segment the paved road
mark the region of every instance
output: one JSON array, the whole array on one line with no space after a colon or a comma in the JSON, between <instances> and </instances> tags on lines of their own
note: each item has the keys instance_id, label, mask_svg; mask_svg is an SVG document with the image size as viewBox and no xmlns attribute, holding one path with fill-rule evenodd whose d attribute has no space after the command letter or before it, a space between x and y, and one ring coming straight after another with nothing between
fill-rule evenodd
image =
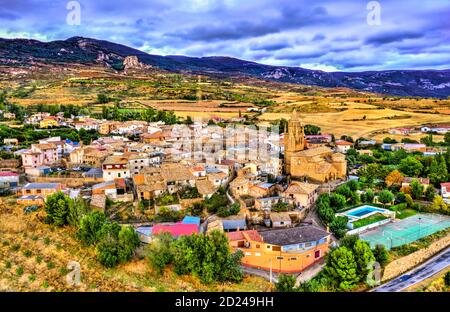
<instances>
[{"instance_id":1,"label":"paved road","mask_svg":"<svg viewBox=\"0 0 450 312\"><path fill-rule=\"evenodd\" d=\"M450 267L450 246L448 248L427 261L427 262L412 270L391 281L372 290L374 292L399 292L424 280L432 276L449 267Z\"/></svg>"}]
</instances>

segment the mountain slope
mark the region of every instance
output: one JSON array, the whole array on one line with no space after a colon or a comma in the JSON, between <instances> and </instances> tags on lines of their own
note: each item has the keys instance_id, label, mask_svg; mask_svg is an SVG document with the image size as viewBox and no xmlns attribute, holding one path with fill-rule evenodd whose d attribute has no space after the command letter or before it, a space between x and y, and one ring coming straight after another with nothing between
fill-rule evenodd
<instances>
[{"instance_id":1,"label":"mountain slope","mask_svg":"<svg viewBox=\"0 0 450 312\"><path fill-rule=\"evenodd\" d=\"M295 83L325 87L346 87L366 91L392 95L446 98L450 95L450 70L408 70L376 71L355 73L337 72L332 73L295 67L270 66L228 57L203 57L167 56L151 55L139 50L122 45L106 41L80 37L73 37L66 40L47 42L23 39L0 39L0 64L11 66L27 66L36 62L47 63L102 63L117 70L121 70L124 58L128 56L137 56L140 62L162 69L175 72L189 72L207 74L218 74L226 76L248 76L282 82Z\"/></svg>"}]
</instances>

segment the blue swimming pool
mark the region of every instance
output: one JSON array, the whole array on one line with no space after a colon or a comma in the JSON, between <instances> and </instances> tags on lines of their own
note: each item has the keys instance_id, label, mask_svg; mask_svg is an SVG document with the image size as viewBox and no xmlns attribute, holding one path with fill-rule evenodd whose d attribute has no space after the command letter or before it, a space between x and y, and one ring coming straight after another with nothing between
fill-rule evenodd
<instances>
[{"instance_id":1,"label":"blue swimming pool","mask_svg":"<svg viewBox=\"0 0 450 312\"><path fill-rule=\"evenodd\" d=\"M381 212L386 211L383 209L370 206L363 206L359 208L348 212L344 214L346 214L350 216L357 217L361 217L368 214L375 212Z\"/></svg>"}]
</instances>

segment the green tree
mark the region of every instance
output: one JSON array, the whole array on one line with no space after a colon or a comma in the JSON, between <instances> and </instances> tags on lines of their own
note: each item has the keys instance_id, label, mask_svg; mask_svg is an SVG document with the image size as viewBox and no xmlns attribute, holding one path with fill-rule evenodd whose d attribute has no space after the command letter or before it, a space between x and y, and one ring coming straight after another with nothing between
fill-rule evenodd
<instances>
[{"instance_id":1,"label":"green tree","mask_svg":"<svg viewBox=\"0 0 450 312\"><path fill-rule=\"evenodd\" d=\"M186 211L186 213L189 215L196 216L200 216L202 215L205 208L205 206L203 202L194 202Z\"/></svg>"},{"instance_id":2,"label":"green tree","mask_svg":"<svg viewBox=\"0 0 450 312\"><path fill-rule=\"evenodd\" d=\"M433 202L430 206L430 208L432 211L439 212L443 213L448 212L448 207L441 196L437 195L436 197L435 195Z\"/></svg>"},{"instance_id":3,"label":"green tree","mask_svg":"<svg viewBox=\"0 0 450 312\"><path fill-rule=\"evenodd\" d=\"M372 189L368 188L370 189L366 189L365 193L363 194L364 196L361 200L366 203L373 203L373 202L375 195Z\"/></svg>"},{"instance_id":4,"label":"green tree","mask_svg":"<svg viewBox=\"0 0 450 312\"><path fill-rule=\"evenodd\" d=\"M111 237L108 236L100 241L96 248L96 252L98 261L103 265L108 268L112 268L112 267L116 266L119 260L118 255L118 248L117 241Z\"/></svg>"},{"instance_id":5,"label":"green tree","mask_svg":"<svg viewBox=\"0 0 450 312\"><path fill-rule=\"evenodd\" d=\"M187 116L185 122L183 122L187 125L192 125L194 123L191 116Z\"/></svg>"},{"instance_id":6,"label":"green tree","mask_svg":"<svg viewBox=\"0 0 450 312\"><path fill-rule=\"evenodd\" d=\"M392 202L394 200L394 196L390 191L386 190L382 190L378 195L378 200L385 205L388 203Z\"/></svg>"},{"instance_id":7,"label":"green tree","mask_svg":"<svg viewBox=\"0 0 450 312\"><path fill-rule=\"evenodd\" d=\"M178 274L185 274L190 273L199 277L203 283L209 283L215 281L229 281L238 282L242 280L243 276L240 266L240 261L243 256L242 252L231 253L229 247L227 238L224 233L217 231L213 231L207 235L193 235L180 237L172 243L174 271Z\"/></svg>"},{"instance_id":8,"label":"green tree","mask_svg":"<svg viewBox=\"0 0 450 312\"><path fill-rule=\"evenodd\" d=\"M69 208L71 200L69 196L67 196L62 192L60 191L55 193L48 196L45 205L45 210L47 213L46 221L49 223L52 223L58 226L62 226L68 223Z\"/></svg>"},{"instance_id":9,"label":"green tree","mask_svg":"<svg viewBox=\"0 0 450 312\"><path fill-rule=\"evenodd\" d=\"M410 183L412 199L413 198L416 199L420 199L423 195L424 186L422 184L421 185L417 179L415 179Z\"/></svg>"},{"instance_id":10,"label":"green tree","mask_svg":"<svg viewBox=\"0 0 450 312\"><path fill-rule=\"evenodd\" d=\"M386 249L384 245L380 244L377 244L374 249L373 252L373 254L377 262L383 267L386 265L389 260L389 254Z\"/></svg>"},{"instance_id":11,"label":"green tree","mask_svg":"<svg viewBox=\"0 0 450 312\"><path fill-rule=\"evenodd\" d=\"M434 157L431 163L429 170L429 176L431 184L432 184L438 187L440 183L445 182L447 181L448 175L447 166L446 161L443 155L439 155L435 157Z\"/></svg>"},{"instance_id":12,"label":"green tree","mask_svg":"<svg viewBox=\"0 0 450 312\"><path fill-rule=\"evenodd\" d=\"M352 235L345 235L340 241L340 246L344 246L351 250L353 250L356 243L359 239L359 236L356 234Z\"/></svg>"},{"instance_id":13,"label":"green tree","mask_svg":"<svg viewBox=\"0 0 450 312\"><path fill-rule=\"evenodd\" d=\"M409 156L406 158L401 160L399 166L399 170L407 176L413 177L418 176L422 172L423 168L423 166L421 162L414 157L413 156Z\"/></svg>"},{"instance_id":14,"label":"green tree","mask_svg":"<svg viewBox=\"0 0 450 312\"><path fill-rule=\"evenodd\" d=\"M170 233L162 233L155 236L151 243L146 248L146 256L148 260L151 267L156 270L158 274L162 274L166 266L173 261L173 254L171 248L171 246L173 239Z\"/></svg>"},{"instance_id":15,"label":"green tree","mask_svg":"<svg viewBox=\"0 0 450 312\"><path fill-rule=\"evenodd\" d=\"M448 271L444 276L444 282L447 287L450 287L450 271Z\"/></svg>"},{"instance_id":16,"label":"green tree","mask_svg":"<svg viewBox=\"0 0 450 312\"><path fill-rule=\"evenodd\" d=\"M309 124L306 124L304 128L304 131L306 135L316 135L321 133L321 128L317 126Z\"/></svg>"},{"instance_id":17,"label":"green tree","mask_svg":"<svg viewBox=\"0 0 450 312\"><path fill-rule=\"evenodd\" d=\"M278 281L275 285L276 291L279 292L294 292L295 290L296 279L295 276L287 274L281 274L278 279Z\"/></svg>"},{"instance_id":18,"label":"green tree","mask_svg":"<svg viewBox=\"0 0 450 312\"><path fill-rule=\"evenodd\" d=\"M358 267L357 271L360 278L360 279L364 279L367 275L370 269L368 269L369 264L375 262L375 258L369 244L366 242L360 239L358 239L354 245L353 249L353 253Z\"/></svg>"},{"instance_id":19,"label":"green tree","mask_svg":"<svg viewBox=\"0 0 450 312\"><path fill-rule=\"evenodd\" d=\"M121 228L121 229L118 235L118 247L119 245L118 253L118 259L120 263L124 263L131 259L133 255L135 250L140 244L140 240L138 235L133 227L129 226L125 226Z\"/></svg>"},{"instance_id":20,"label":"green tree","mask_svg":"<svg viewBox=\"0 0 450 312\"><path fill-rule=\"evenodd\" d=\"M85 215L89 213L91 209L84 199L80 196L69 202L69 211L67 219L69 225L79 228L81 218Z\"/></svg>"},{"instance_id":21,"label":"green tree","mask_svg":"<svg viewBox=\"0 0 450 312\"><path fill-rule=\"evenodd\" d=\"M359 280L357 272L358 266L356 262L355 258L351 250L344 246L338 248L333 250L328 254L325 269L326 273L333 279L339 288L345 291L351 290L355 287Z\"/></svg>"},{"instance_id":22,"label":"green tree","mask_svg":"<svg viewBox=\"0 0 450 312\"><path fill-rule=\"evenodd\" d=\"M427 201L433 201L433 200L435 196L435 190L433 186L431 185L429 185L426 189L425 193L425 197Z\"/></svg>"},{"instance_id":23,"label":"green tree","mask_svg":"<svg viewBox=\"0 0 450 312\"><path fill-rule=\"evenodd\" d=\"M450 131L448 132L446 132L444 136L444 142L448 145L450 145Z\"/></svg>"},{"instance_id":24,"label":"green tree","mask_svg":"<svg viewBox=\"0 0 450 312\"><path fill-rule=\"evenodd\" d=\"M414 201L411 196L410 194L406 194L405 197L405 201L407 205L408 208L413 208L414 206Z\"/></svg>"},{"instance_id":25,"label":"green tree","mask_svg":"<svg viewBox=\"0 0 450 312\"><path fill-rule=\"evenodd\" d=\"M102 104L104 104L110 102L111 100L106 94L100 93L102 94L97 94L97 103Z\"/></svg>"},{"instance_id":26,"label":"green tree","mask_svg":"<svg viewBox=\"0 0 450 312\"><path fill-rule=\"evenodd\" d=\"M91 245L96 243L100 240L101 236L101 231L103 226L106 221L106 218L103 212L97 211L92 211L81 218L79 228L77 234L78 238L83 241L86 245Z\"/></svg>"},{"instance_id":27,"label":"green tree","mask_svg":"<svg viewBox=\"0 0 450 312\"><path fill-rule=\"evenodd\" d=\"M406 194L403 192L398 192L396 196L397 201L400 203L405 203L406 201Z\"/></svg>"},{"instance_id":28,"label":"green tree","mask_svg":"<svg viewBox=\"0 0 450 312\"><path fill-rule=\"evenodd\" d=\"M337 217L334 218L334 219L329 225L331 231L338 239L344 236L347 230L348 217L339 216Z\"/></svg>"},{"instance_id":29,"label":"green tree","mask_svg":"<svg viewBox=\"0 0 450 312\"><path fill-rule=\"evenodd\" d=\"M123 263L129 260L132 256L136 248L139 244L139 238L133 227L121 227L116 223L105 222L103 225L99 235L101 238L96 247L97 258L101 264L109 268L116 266L119 263Z\"/></svg>"},{"instance_id":30,"label":"green tree","mask_svg":"<svg viewBox=\"0 0 450 312\"><path fill-rule=\"evenodd\" d=\"M379 164L375 163L371 164L369 164L365 166L358 170L358 175L366 180L368 184L372 184L375 180L376 179L384 180L390 171L385 167Z\"/></svg>"},{"instance_id":31,"label":"green tree","mask_svg":"<svg viewBox=\"0 0 450 312\"><path fill-rule=\"evenodd\" d=\"M356 191L360 189L360 185L358 181L356 180L351 180L345 184L350 188L351 191Z\"/></svg>"},{"instance_id":32,"label":"green tree","mask_svg":"<svg viewBox=\"0 0 450 312\"><path fill-rule=\"evenodd\" d=\"M352 195L352 191L348 185L347 184L343 184L337 188L335 192L342 195L348 200Z\"/></svg>"},{"instance_id":33,"label":"green tree","mask_svg":"<svg viewBox=\"0 0 450 312\"><path fill-rule=\"evenodd\" d=\"M342 195L337 193L332 193L330 197L330 206L336 211L337 211L345 207L346 202L346 198Z\"/></svg>"}]
</instances>

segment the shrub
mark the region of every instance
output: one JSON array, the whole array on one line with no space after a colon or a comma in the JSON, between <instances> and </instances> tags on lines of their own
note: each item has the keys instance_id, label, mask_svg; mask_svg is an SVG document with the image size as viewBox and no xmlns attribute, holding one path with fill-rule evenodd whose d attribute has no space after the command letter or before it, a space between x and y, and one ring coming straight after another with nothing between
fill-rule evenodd
<instances>
[{"instance_id":1,"label":"shrub","mask_svg":"<svg viewBox=\"0 0 450 312\"><path fill-rule=\"evenodd\" d=\"M96 249L97 259L106 267L110 268L115 266L119 263L123 263L127 261L131 258L140 242L138 235L133 228L128 226L120 228L120 226L115 223L105 223L102 228L100 235L101 239L97 245Z\"/></svg>"},{"instance_id":2,"label":"shrub","mask_svg":"<svg viewBox=\"0 0 450 312\"><path fill-rule=\"evenodd\" d=\"M49 196L48 195L45 205L45 210L47 213L46 222L54 224L58 226L62 226L68 223L69 207L71 201L70 197L66 196L61 192L57 192Z\"/></svg>"},{"instance_id":3,"label":"shrub","mask_svg":"<svg viewBox=\"0 0 450 312\"><path fill-rule=\"evenodd\" d=\"M16 270L16 274L19 276L22 276L24 272L24 270L23 266L19 266Z\"/></svg>"},{"instance_id":4,"label":"shrub","mask_svg":"<svg viewBox=\"0 0 450 312\"><path fill-rule=\"evenodd\" d=\"M173 256L171 249L171 244L173 239L170 233L162 233L157 235L156 235L151 244L148 245L146 249L146 255L148 260L151 267L156 270L158 274L162 274L163 270L168 264L172 262Z\"/></svg>"},{"instance_id":5,"label":"shrub","mask_svg":"<svg viewBox=\"0 0 450 312\"><path fill-rule=\"evenodd\" d=\"M449 287L450 287L450 271L446 272L446 273L444 277L444 281L446 286Z\"/></svg>"},{"instance_id":6,"label":"shrub","mask_svg":"<svg viewBox=\"0 0 450 312\"><path fill-rule=\"evenodd\" d=\"M276 291L279 292L291 292L295 291L295 288L296 280L295 276L286 274L281 274L278 279L278 281L275 285Z\"/></svg>"},{"instance_id":7,"label":"shrub","mask_svg":"<svg viewBox=\"0 0 450 312\"><path fill-rule=\"evenodd\" d=\"M86 245L91 245L97 243L100 238L101 231L102 227L106 221L106 218L103 212L98 211L94 211L85 215L81 218L79 228L77 233L77 237L83 241Z\"/></svg>"},{"instance_id":8,"label":"shrub","mask_svg":"<svg viewBox=\"0 0 450 312\"><path fill-rule=\"evenodd\" d=\"M343 237L345 234L347 230L348 217L347 219L347 217L339 216L335 218L329 225L331 231L338 239Z\"/></svg>"},{"instance_id":9,"label":"shrub","mask_svg":"<svg viewBox=\"0 0 450 312\"><path fill-rule=\"evenodd\" d=\"M56 265L52 262L48 262L47 265L47 269L49 269L49 270L54 268L55 266Z\"/></svg>"},{"instance_id":10,"label":"shrub","mask_svg":"<svg viewBox=\"0 0 450 312\"><path fill-rule=\"evenodd\" d=\"M386 265L389 260L389 254L386 249L384 245L378 244L377 244L374 249L373 252L375 258L378 263L383 267Z\"/></svg>"},{"instance_id":11,"label":"shrub","mask_svg":"<svg viewBox=\"0 0 450 312\"><path fill-rule=\"evenodd\" d=\"M28 258L29 257L31 256L32 252L31 251L27 249L28 250L26 250L23 252L24 256Z\"/></svg>"}]
</instances>

